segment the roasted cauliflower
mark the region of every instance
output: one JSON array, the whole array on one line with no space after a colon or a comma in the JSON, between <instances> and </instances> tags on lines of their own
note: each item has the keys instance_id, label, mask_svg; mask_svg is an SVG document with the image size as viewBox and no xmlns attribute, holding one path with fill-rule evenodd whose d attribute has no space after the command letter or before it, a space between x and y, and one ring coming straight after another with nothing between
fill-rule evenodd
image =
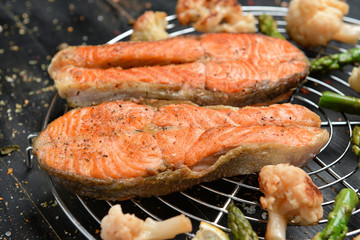
<instances>
[{"instance_id":1,"label":"roasted cauliflower","mask_svg":"<svg viewBox=\"0 0 360 240\"><path fill-rule=\"evenodd\" d=\"M159 12L147 11L137 19L133 26L133 32L130 38L131 41L147 41L160 40L168 38L169 36L166 30L168 23L166 19L167 14L164 12Z\"/></svg>"},{"instance_id":2,"label":"roasted cauliflower","mask_svg":"<svg viewBox=\"0 0 360 240\"><path fill-rule=\"evenodd\" d=\"M261 197L260 200L262 207L268 211L268 222L265 236L267 240L280 239L286 239L286 229L288 221L302 225L310 225L315 224L323 217L323 207L322 209L323 196L316 186L311 180L307 173L300 168L287 164L279 164L277 165L269 165L262 168L259 174L259 184L260 190L264 193L265 197Z\"/></svg>"},{"instance_id":3,"label":"roasted cauliflower","mask_svg":"<svg viewBox=\"0 0 360 240\"><path fill-rule=\"evenodd\" d=\"M204 32L243 32L254 33L256 30L256 20L254 16L250 14L244 15L243 14L241 6L236 0L178 0L176 7L176 12L179 22L184 25L194 24L192 25L197 31Z\"/></svg>"},{"instance_id":4,"label":"roasted cauliflower","mask_svg":"<svg viewBox=\"0 0 360 240\"><path fill-rule=\"evenodd\" d=\"M348 14L349 7L346 3L338 0L291 0L288 9L288 13L286 17L287 25L286 30L292 40L305 47L315 47L321 45L326 45L331 40L336 40L351 44L357 43L360 35L360 30L358 26L347 24L342 21L344 15Z\"/></svg>"},{"instance_id":5,"label":"roasted cauliflower","mask_svg":"<svg viewBox=\"0 0 360 240\"><path fill-rule=\"evenodd\" d=\"M352 72L348 80L349 83L351 88L355 91L359 93L360 93L360 67L354 67L352 70Z\"/></svg>"},{"instance_id":6,"label":"roasted cauliflower","mask_svg":"<svg viewBox=\"0 0 360 240\"><path fill-rule=\"evenodd\" d=\"M123 213L120 205L115 205L110 208L109 213L101 221L101 233L100 235L103 240L155 240L170 239L174 238L178 234L188 232L192 230L191 220L183 215L179 215L169 219L162 221L155 221L149 218L144 221L138 218L133 214L125 214Z\"/></svg>"}]
</instances>

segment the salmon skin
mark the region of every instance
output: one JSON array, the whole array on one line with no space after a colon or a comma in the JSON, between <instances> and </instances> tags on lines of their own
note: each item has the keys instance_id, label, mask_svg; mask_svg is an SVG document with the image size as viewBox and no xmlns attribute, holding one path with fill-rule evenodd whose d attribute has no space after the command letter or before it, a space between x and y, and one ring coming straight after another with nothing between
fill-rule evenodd
<instances>
[{"instance_id":1,"label":"salmon skin","mask_svg":"<svg viewBox=\"0 0 360 240\"><path fill-rule=\"evenodd\" d=\"M33 141L33 153L41 167L68 190L78 194L106 200L121 200L136 196L145 197L163 195L188 188L199 183L236 175L258 172L263 166L271 164L290 163L296 166L304 166L313 158L328 141L329 135L325 129L320 129L320 117L303 106L290 104L277 104L266 107L247 107L241 108L220 106L202 107L194 104L170 103L166 101L144 100L124 101L118 100L89 107L74 109L50 123Z\"/></svg>"},{"instance_id":2,"label":"salmon skin","mask_svg":"<svg viewBox=\"0 0 360 240\"><path fill-rule=\"evenodd\" d=\"M94 46L83 46L69 47L60 51L54 56L48 69L50 76L54 79L56 87L61 97L66 99L72 107L87 106L105 101L138 97L153 99L178 100L188 100L200 105L225 105L240 106L275 103L286 99L291 93L305 78L309 73L309 63L307 57L297 48L288 41L257 34L247 34L216 33L197 36L184 36L159 41L139 42L123 42Z\"/></svg>"}]
</instances>

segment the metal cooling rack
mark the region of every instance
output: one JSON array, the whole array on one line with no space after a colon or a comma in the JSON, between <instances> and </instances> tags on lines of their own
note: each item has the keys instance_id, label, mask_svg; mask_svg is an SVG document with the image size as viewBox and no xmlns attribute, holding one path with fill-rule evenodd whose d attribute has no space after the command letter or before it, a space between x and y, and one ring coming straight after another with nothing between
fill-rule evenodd
<instances>
[{"instance_id":1,"label":"metal cooling rack","mask_svg":"<svg viewBox=\"0 0 360 240\"><path fill-rule=\"evenodd\" d=\"M260 237L265 235L266 223L266 212L262 210L259 201L260 193L258 187L256 173L251 175L225 178L209 183L200 184L183 192L174 193L166 196L147 198L139 198L118 202L101 201L75 195L65 191L49 177L49 182L53 193L58 203L70 220L87 239L100 239L99 232L101 219L105 216L112 205L120 203L124 212L132 213L144 219L148 217L158 220L162 220L183 213L191 219L194 227L192 233L180 235L175 239L191 239L197 230L200 221L204 221L216 226L228 233L226 208L232 200L242 210ZM325 75L311 75L307 77L307 81L294 93L288 102L304 105L319 115L322 121L322 127L328 130L330 134L330 140L317 156L304 168L321 191L324 197L324 217L318 225L310 227L288 226L286 235L290 239L306 239L311 238L325 227L328 214L332 209L335 196L344 187L353 188L359 195L360 175L356 158L351 149L350 138L354 125L360 125L360 117L331 111L319 108L317 104L322 91L329 90L340 94L358 96L355 92L350 89L347 80L350 74L352 66L347 66L341 71L335 71ZM276 7L244 6L243 11L258 16L262 14L272 15L277 20L279 31L286 36L284 17L287 13L287 8ZM348 48L354 47L332 41L329 45L309 50L302 49L309 58L344 51ZM64 100L56 95L53 99L44 122L43 128L50 122L67 111ZM176 23L176 15L167 16L169 36L174 36L196 32L193 28L185 28ZM349 223L349 231L347 235L349 238L360 234L360 208L354 211ZM31 141L37 134L28 135L29 146L27 150L27 167L32 167L33 161ZM122 40L127 40L133 30L128 30L107 43L112 43ZM360 25L360 21L352 18L343 18L347 22Z\"/></svg>"}]
</instances>

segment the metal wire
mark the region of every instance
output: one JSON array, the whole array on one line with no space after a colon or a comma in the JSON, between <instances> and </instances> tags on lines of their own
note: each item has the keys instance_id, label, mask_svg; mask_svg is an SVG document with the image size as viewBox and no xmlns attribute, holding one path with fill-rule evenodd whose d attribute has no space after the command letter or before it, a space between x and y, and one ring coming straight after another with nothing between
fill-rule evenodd
<instances>
[{"instance_id":1,"label":"metal wire","mask_svg":"<svg viewBox=\"0 0 360 240\"><path fill-rule=\"evenodd\" d=\"M256 174L252 175L229 178L224 178L214 182L201 184L183 192L171 194L171 196L156 197L145 199L134 199L118 202L130 209L142 213L144 217L150 217L156 220L162 220L166 217L170 217L181 213L189 217L197 226L201 220L209 223L225 231L230 231L226 224L227 206L233 200L237 205L242 207L247 219L252 223L266 225L266 212L261 209L258 199L261 194L256 181L252 181ZM349 89L349 85L344 76L328 75L330 79L336 82L336 84L330 84L323 80L312 77L307 77L307 82L291 97L290 102L305 105L311 108L319 114L322 120L321 126L328 129L330 136L329 141L309 165L305 169L314 180L323 193L330 190L337 192L336 186L352 188L359 194L359 186L350 183L350 177L357 173L358 168L355 156L351 154L350 143L350 137L352 133L352 126L360 124L360 120L349 120L345 114L336 115L339 119L334 119L330 112L318 107L317 101L322 91L327 90L346 95L343 91ZM76 195L75 208L82 208L95 222L95 228L99 228L101 219L116 202L100 201L94 201L97 205L93 206L94 200ZM283 19L287 12L287 8L254 6L248 7L243 6L243 11L257 16L263 14L273 15L277 21L280 32L285 33L285 27L286 23ZM54 183L51 180L53 194L68 217L87 239L96 239L100 237L95 234L91 235L84 225L75 215L74 210L69 209ZM179 28L175 14L167 17L170 36L176 36L194 32L194 28L182 28L172 32L171 29ZM29 145L27 152L27 166L32 167L33 156L31 154L31 139L37 135L33 134L28 137ZM132 29L121 34L107 43L111 44L121 40L125 40L131 35ZM48 118L54 109L54 103L59 97L55 95L44 123L44 127L52 120ZM334 46L326 46L318 50L318 54L326 54L326 47L340 51L347 50ZM344 133L343 145L334 144L334 139L340 133ZM350 229L346 236L353 236L360 233L360 229ZM331 206L334 202L334 198L325 200L323 206ZM359 20L348 18L343 19L350 23L360 24ZM187 238L194 237L194 232L183 235ZM351 166L341 167L344 162L352 162ZM320 224L327 223L327 218L320 220ZM352 215L358 215L360 209L356 209Z\"/></svg>"}]
</instances>

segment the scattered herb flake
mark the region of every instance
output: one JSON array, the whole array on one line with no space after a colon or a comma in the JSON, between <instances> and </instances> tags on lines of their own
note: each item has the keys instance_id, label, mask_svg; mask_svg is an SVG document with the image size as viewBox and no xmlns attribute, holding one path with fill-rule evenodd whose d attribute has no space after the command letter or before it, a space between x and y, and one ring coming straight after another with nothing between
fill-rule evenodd
<instances>
[{"instance_id":1,"label":"scattered herb flake","mask_svg":"<svg viewBox=\"0 0 360 240\"><path fill-rule=\"evenodd\" d=\"M19 51L20 49L20 47L16 45L12 46L10 48L11 51Z\"/></svg>"},{"instance_id":2,"label":"scattered herb flake","mask_svg":"<svg viewBox=\"0 0 360 240\"><path fill-rule=\"evenodd\" d=\"M13 168L9 168L7 172L7 175L9 175L13 172Z\"/></svg>"},{"instance_id":3,"label":"scattered herb flake","mask_svg":"<svg viewBox=\"0 0 360 240\"><path fill-rule=\"evenodd\" d=\"M35 65L39 62L36 60L31 60L27 63L30 65Z\"/></svg>"},{"instance_id":4,"label":"scattered herb flake","mask_svg":"<svg viewBox=\"0 0 360 240\"><path fill-rule=\"evenodd\" d=\"M13 145L11 146L6 146L1 148L1 153L2 155L6 155L12 153L14 151L18 151L20 149L19 145Z\"/></svg>"}]
</instances>

